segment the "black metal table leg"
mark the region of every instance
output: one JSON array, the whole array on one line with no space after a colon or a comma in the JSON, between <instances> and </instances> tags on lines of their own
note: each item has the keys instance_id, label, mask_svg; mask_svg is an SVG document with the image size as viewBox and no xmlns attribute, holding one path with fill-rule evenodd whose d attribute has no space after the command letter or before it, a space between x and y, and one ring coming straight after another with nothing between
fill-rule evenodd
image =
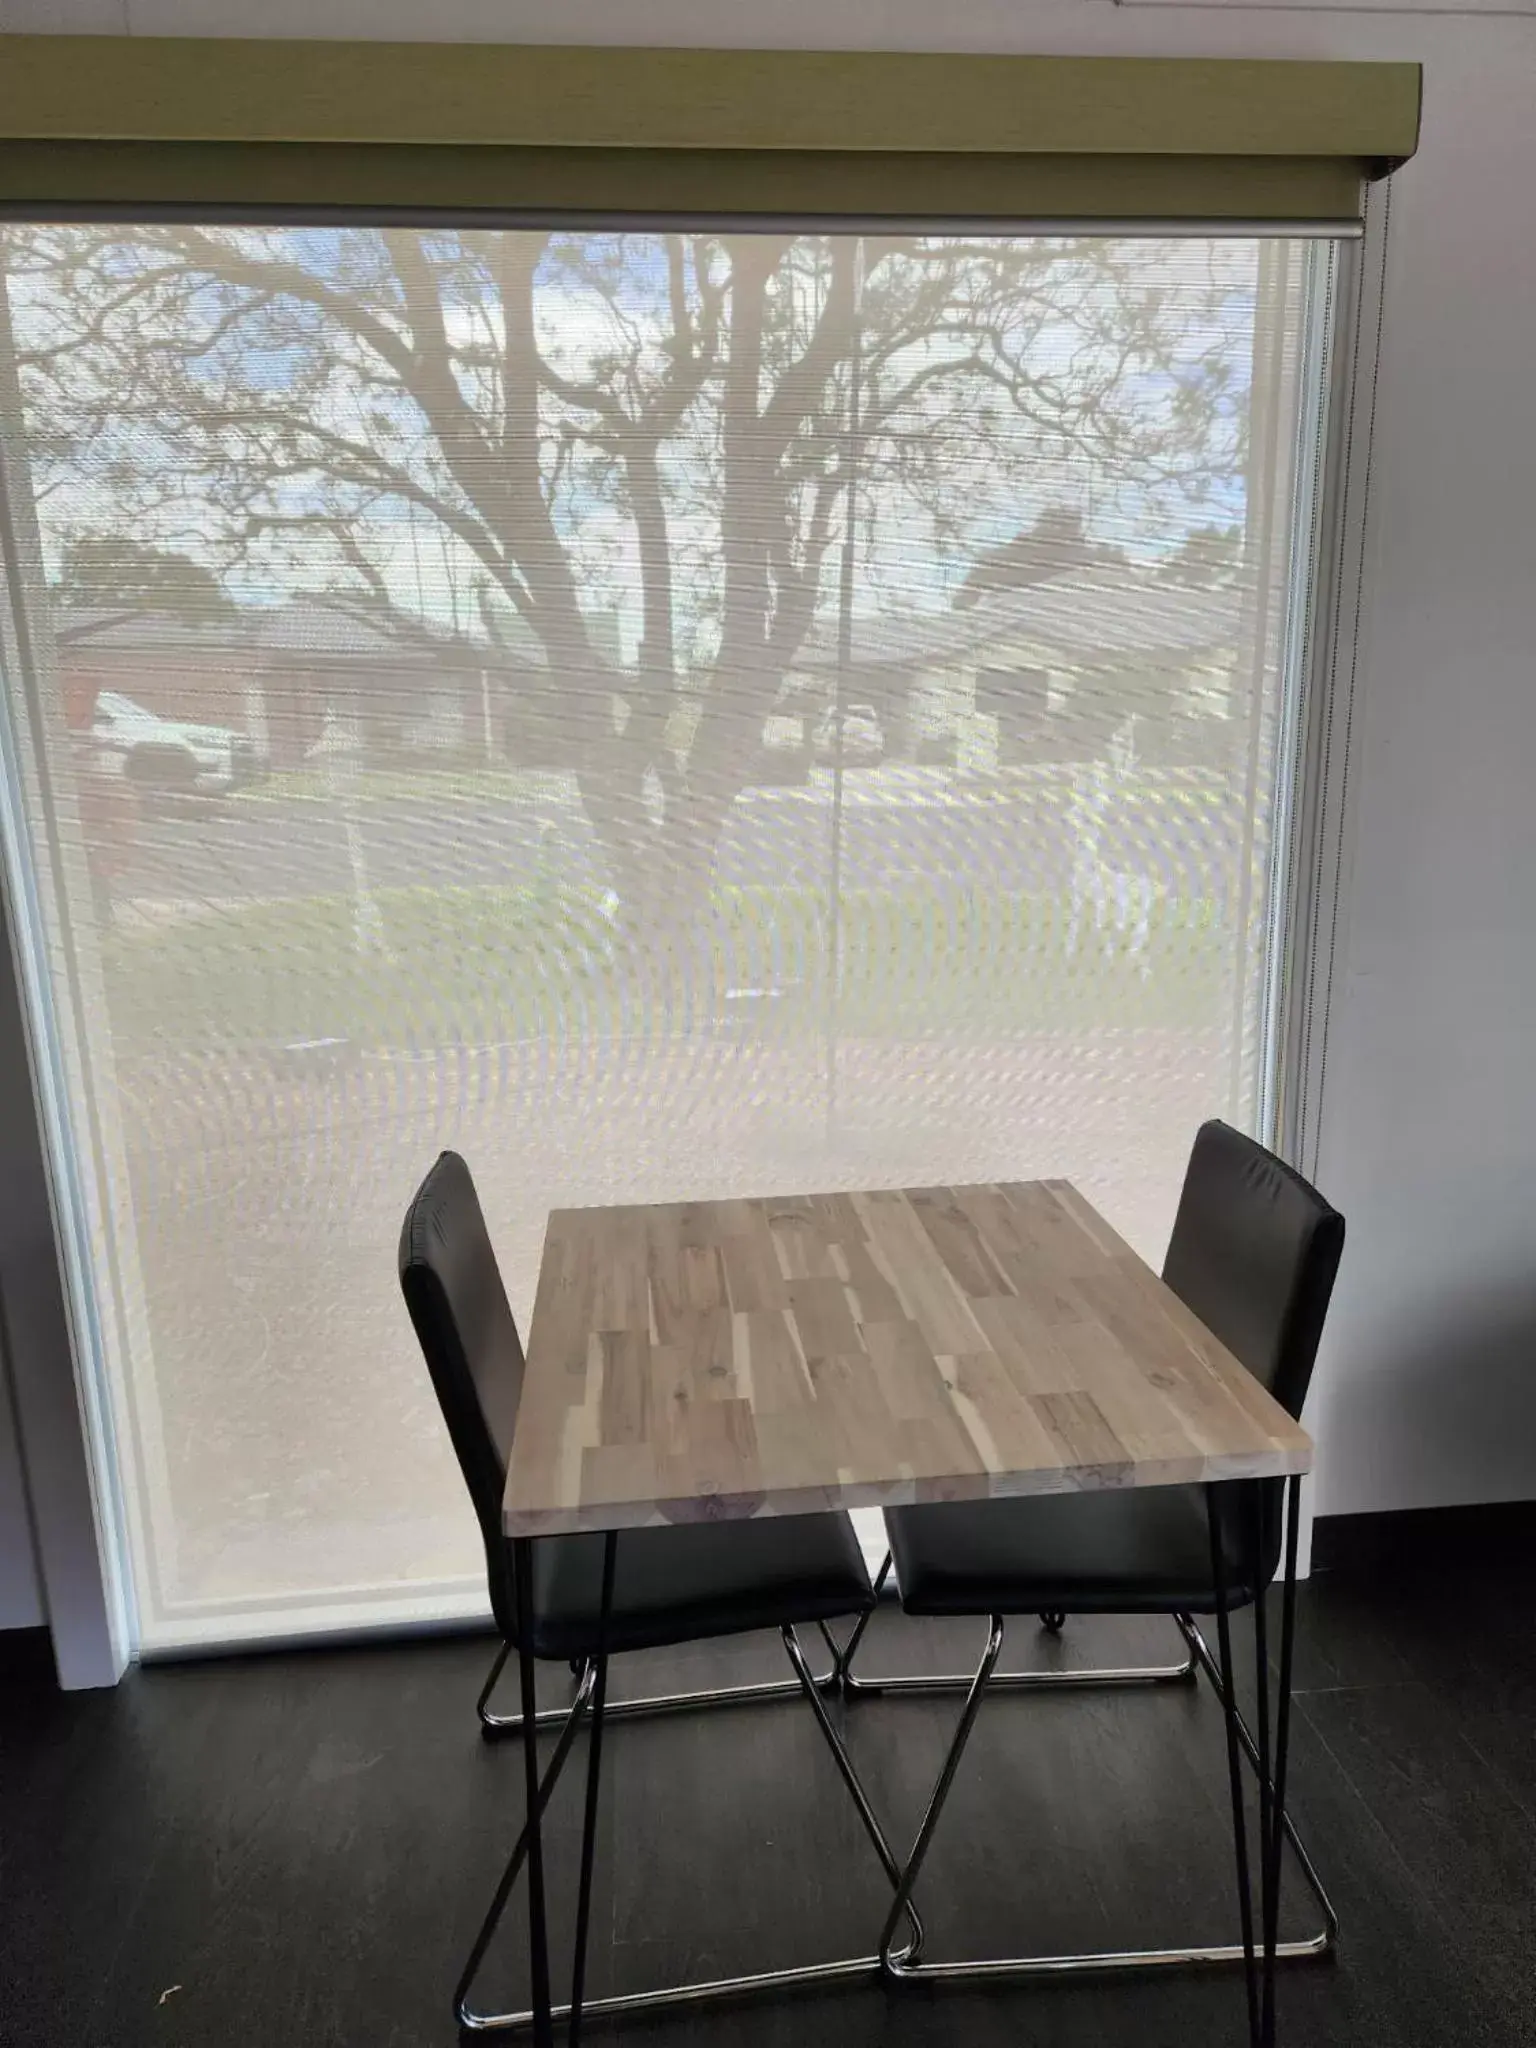
<instances>
[{"instance_id":1,"label":"black metal table leg","mask_svg":"<svg viewBox=\"0 0 1536 2048\"><path fill-rule=\"evenodd\" d=\"M1275 1973L1284 1832L1286 1779L1291 1701L1296 1595L1296 1572L1300 1513L1300 1478L1292 1476L1287 1483L1284 1506L1287 1527L1283 1568L1281 1634L1275 1728L1273 1795L1270 1804L1269 1840L1264 1844L1261 1877L1264 1910L1261 2048L1273 2048L1275 2037Z\"/></svg>"},{"instance_id":2,"label":"black metal table leg","mask_svg":"<svg viewBox=\"0 0 1536 2048\"><path fill-rule=\"evenodd\" d=\"M553 2039L542 1845L542 1804L538 1762L534 1656L531 1637L533 1616L531 1538L512 1542L515 1596L519 1631L518 1654L523 1735L528 1841L526 1862L528 1874L530 1962L535 2048L553 2048Z\"/></svg>"},{"instance_id":3,"label":"black metal table leg","mask_svg":"<svg viewBox=\"0 0 1536 2048\"><path fill-rule=\"evenodd\" d=\"M1268 1931L1268 1883L1271 1827L1271 1785L1273 1766L1271 1739L1270 1687L1266 1588L1258 1588L1253 1613L1254 1638L1255 1710L1260 1767L1258 1772L1260 1905L1259 1920L1260 1939L1262 1943ZM1249 1546L1254 1559L1266 1558L1265 1521L1268 1489L1257 1483L1246 1488L1249 1498Z\"/></svg>"},{"instance_id":4,"label":"black metal table leg","mask_svg":"<svg viewBox=\"0 0 1536 2048\"><path fill-rule=\"evenodd\" d=\"M617 1542L617 1532L605 1533L601 1592L595 1655L595 1677L589 1745L568 2038L569 2048L578 2048L582 2016L599 1787L608 1661L607 1643L612 1604Z\"/></svg>"},{"instance_id":5,"label":"black metal table leg","mask_svg":"<svg viewBox=\"0 0 1536 2048\"><path fill-rule=\"evenodd\" d=\"M1207 1484L1206 1495L1227 1744L1250 2038L1254 2048L1260 2043L1260 1997L1255 1964L1254 1930L1246 1821L1239 1753L1234 1664L1231 1647L1226 1549L1222 1533L1218 1486Z\"/></svg>"}]
</instances>

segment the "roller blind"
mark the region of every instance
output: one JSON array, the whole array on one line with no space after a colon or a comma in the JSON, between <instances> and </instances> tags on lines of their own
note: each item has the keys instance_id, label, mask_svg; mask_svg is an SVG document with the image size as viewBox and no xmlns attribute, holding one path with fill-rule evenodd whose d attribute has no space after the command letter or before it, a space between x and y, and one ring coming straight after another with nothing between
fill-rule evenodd
<instances>
[{"instance_id":1,"label":"roller blind","mask_svg":"<svg viewBox=\"0 0 1536 2048\"><path fill-rule=\"evenodd\" d=\"M1161 1258L1192 1131L1210 1113L1262 1128L1299 654L1304 645L1331 247L1279 236L785 233L155 221L10 225L0 247L0 409L8 485L35 507L36 540L0 581L27 630L0 635L16 819L38 875L35 947L68 1028L70 1101L133 1525L148 1646L470 1610L484 1596L474 1528L394 1281L392 1249L410 1187L445 1143L472 1161L518 1316L527 1317L550 1206L1068 1175L1152 1261Z\"/></svg>"},{"instance_id":2,"label":"roller blind","mask_svg":"<svg viewBox=\"0 0 1536 2048\"><path fill-rule=\"evenodd\" d=\"M76 37L5 37L0 55L0 205L19 212L152 206L425 208L924 219L1238 219L1349 223L1359 219L1361 183L1398 165L1417 145L1420 72L1410 64L618 49Z\"/></svg>"}]
</instances>

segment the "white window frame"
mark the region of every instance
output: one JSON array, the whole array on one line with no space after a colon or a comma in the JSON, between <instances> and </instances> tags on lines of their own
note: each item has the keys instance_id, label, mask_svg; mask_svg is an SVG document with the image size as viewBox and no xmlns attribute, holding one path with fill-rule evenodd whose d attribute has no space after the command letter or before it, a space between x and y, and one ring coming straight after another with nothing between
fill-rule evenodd
<instances>
[{"instance_id":1,"label":"white window frame","mask_svg":"<svg viewBox=\"0 0 1536 2048\"><path fill-rule=\"evenodd\" d=\"M20 823L19 768L6 691L0 696L0 840L6 857L0 872L0 1238L0 1342L9 1366L44 1609L60 1684L67 1690L113 1685L124 1673L136 1648L134 1615L102 1363L94 1284L84 1255L85 1235L53 995L30 937L40 929L32 850ZM25 634L27 564L41 568L30 504L14 490L10 435L19 432L19 408L7 366L0 366L0 672L16 674L26 689L31 662Z\"/></svg>"}]
</instances>

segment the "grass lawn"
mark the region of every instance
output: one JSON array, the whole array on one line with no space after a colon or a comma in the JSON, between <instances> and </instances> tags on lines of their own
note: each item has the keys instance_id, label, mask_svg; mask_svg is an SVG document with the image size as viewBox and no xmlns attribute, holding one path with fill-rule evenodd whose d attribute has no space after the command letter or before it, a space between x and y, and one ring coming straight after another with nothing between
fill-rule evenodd
<instances>
[{"instance_id":1,"label":"grass lawn","mask_svg":"<svg viewBox=\"0 0 1536 2048\"><path fill-rule=\"evenodd\" d=\"M360 804L404 803L421 806L497 803L515 807L569 791L570 771L523 769L473 762L432 767L404 763L393 767L370 762L358 772L351 795ZM276 772L240 793L231 801L241 810L258 811L264 806L309 802L334 807L337 800L335 773L325 765L312 763Z\"/></svg>"},{"instance_id":2,"label":"grass lawn","mask_svg":"<svg viewBox=\"0 0 1536 2048\"><path fill-rule=\"evenodd\" d=\"M351 897L331 895L238 904L174 925L112 933L105 962L114 1036L120 1054L337 1038L378 1048L698 1030L722 1019L755 1020L780 1032L826 1028L829 944L821 895L807 891L719 888L689 934L633 944L610 928L595 893L496 886L379 892L384 950L359 950ZM1067 905L1049 897L907 890L847 895L840 932L839 1027L844 1034L898 1038L1135 1026L1202 1028L1218 1024L1228 997L1230 945L1207 905L1160 905L1154 915L1144 977L1119 938L1108 956L1090 929L1076 958L1067 956Z\"/></svg>"}]
</instances>

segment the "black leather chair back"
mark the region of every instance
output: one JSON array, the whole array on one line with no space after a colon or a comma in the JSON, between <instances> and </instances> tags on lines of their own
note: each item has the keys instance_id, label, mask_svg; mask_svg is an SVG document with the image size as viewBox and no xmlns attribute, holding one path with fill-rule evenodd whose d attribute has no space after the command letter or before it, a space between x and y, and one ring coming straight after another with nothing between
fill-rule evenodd
<instances>
[{"instance_id":1,"label":"black leather chair back","mask_svg":"<svg viewBox=\"0 0 1536 2048\"><path fill-rule=\"evenodd\" d=\"M1306 1396L1343 1245L1345 1221L1309 1183L1261 1145L1221 1121L1209 1121L1197 1132L1163 1269L1165 1282L1293 1417L1299 1417Z\"/></svg>"},{"instance_id":2,"label":"black leather chair back","mask_svg":"<svg viewBox=\"0 0 1536 2048\"><path fill-rule=\"evenodd\" d=\"M1196 1135L1164 1266L1165 1282L1293 1417L1299 1417L1307 1392L1344 1242L1345 1220L1309 1183L1263 1146L1221 1121L1209 1121ZM1261 1579L1272 1577L1278 1561L1282 1487L1264 1483ZM1245 1571L1254 1566L1251 1543L1238 1538L1236 1498L1229 1502L1229 1531Z\"/></svg>"},{"instance_id":3,"label":"black leather chair back","mask_svg":"<svg viewBox=\"0 0 1536 2048\"><path fill-rule=\"evenodd\" d=\"M469 1169L461 1156L446 1150L423 1180L407 1211L398 1248L401 1287L482 1532L492 1608L505 1638L518 1639L516 1603L502 1523L502 1496L524 1376L524 1355Z\"/></svg>"}]
</instances>

